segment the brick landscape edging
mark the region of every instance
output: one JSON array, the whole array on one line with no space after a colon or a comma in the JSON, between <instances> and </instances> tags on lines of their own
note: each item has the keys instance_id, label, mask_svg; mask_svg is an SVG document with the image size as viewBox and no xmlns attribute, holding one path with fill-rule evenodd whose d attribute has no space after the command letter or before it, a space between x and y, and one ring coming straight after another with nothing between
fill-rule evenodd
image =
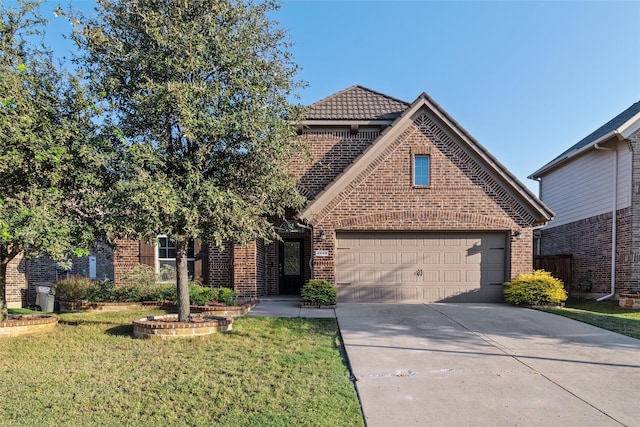
<instances>
[{"instance_id":1,"label":"brick landscape edging","mask_svg":"<svg viewBox=\"0 0 640 427\"><path fill-rule=\"evenodd\" d=\"M224 317L201 315L191 316L197 321L187 322L177 322L178 314L168 314L170 315L153 316L137 319L133 321L133 334L135 338L150 339L166 339L181 338L208 335L218 332L230 331L232 327L233 319Z\"/></svg>"},{"instance_id":2,"label":"brick landscape edging","mask_svg":"<svg viewBox=\"0 0 640 427\"><path fill-rule=\"evenodd\" d=\"M619 294L619 306L623 308L631 309L640 310L640 294Z\"/></svg>"},{"instance_id":3,"label":"brick landscape edging","mask_svg":"<svg viewBox=\"0 0 640 427\"><path fill-rule=\"evenodd\" d=\"M59 319L57 316L49 315L37 315L33 316L27 315L23 315L16 319L10 319L7 321L0 323L0 337L10 337L48 331L53 329L57 326Z\"/></svg>"}]
</instances>

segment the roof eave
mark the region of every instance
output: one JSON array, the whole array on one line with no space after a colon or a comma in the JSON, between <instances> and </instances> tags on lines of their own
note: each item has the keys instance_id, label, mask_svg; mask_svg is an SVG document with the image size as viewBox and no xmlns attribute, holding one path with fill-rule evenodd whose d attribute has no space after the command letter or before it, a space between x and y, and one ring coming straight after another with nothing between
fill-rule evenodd
<instances>
[{"instance_id":1,"label":"roof eave","mask_svg":"<svg viewBox=\"0 0 640 427\"><path fill-rule=\"evenodd\" d=\"M457 133L459 137L467 141L467 145L473 149L481 157L488 163L492 165L494 170L498 172L510 185L534 210L540 216L537 223L544 223L552 220L555 216L554 212L550 209L541 201L523 184L500 162L480 143L472 136L454 119L424 92L422 95L430 105L431 109L440 116L450 129Z\"/></svg>"},{"instance_id":2,"label":"roof eave","mask_svg":"<svg viewBox=\"0 0 640 427\"><path fill-rule=\"evenodd\" d=\"M300 212L298 217L311 223L315 213L321 211L323 206L331 200L340 189L338 183L342 181L344 176L351 173L355 164L367 156L375 155L374 147L378 146L380 140L392 137L397 133L402 131L399 125L408 120L424 105L441 119L445 125L454 132L462 139L502 177L519 195L522 200L527 203L538 218L537 224L548 222L556 215L515 177L457 122L441 107L424 92L395 120L383 130L373 143L304 208Z\"/></svg>"},{"instance_id":3,"label":"roof eave","mask_svg":"<svg viewBox=\"0 0 640 427\"><path fill-rule=\"evenodd\" d=\"M528 176L529 179L537 180L547 173L565 163L569 161L574 157L595 148L595 146L615 137L619 140L623 140L628 139L631 135L640 130L640 111L626 121L621 125L615 129L605 134L586 145L580 148L570 152L563 156L552 161Z\"/></svg>"},{"instance_id":4,"label":"roof eave","mask_svg":"<svg viewBox=\"0 0 640 427\"><path fill-rule=\"evenodd\" d=\"M624 136L616 129L602 136L582 147L568 153L564 156L557 159L549 163L528 176L529 179L536 180L540 178L547 173L567 162L573 158L586 152L595 149L596 146L610 139L615 137L618 139L624 139Z\"/></svg>"},{"instance_id":5,"label":"roof eave","mask_svg":"<svg viewBox=\"0 0 640 427\"><path fill-rule=\"evenodd\" d=\"M349 126L353 125L364 126L388 126L392 124L394 120L382 119L384 120L371 119L373 120L361 119L307 119L300 122L301 125L308 126Z\"/></svg>"}]
</instances>

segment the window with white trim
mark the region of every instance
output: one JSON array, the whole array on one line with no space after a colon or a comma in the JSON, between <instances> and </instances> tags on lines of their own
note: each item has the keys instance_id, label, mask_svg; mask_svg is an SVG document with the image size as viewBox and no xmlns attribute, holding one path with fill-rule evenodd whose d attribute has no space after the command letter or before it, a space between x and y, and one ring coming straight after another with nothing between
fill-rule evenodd
<instances>
[{"instance_id":1,"label":"window with white trim","mask_svg":"<svg viewBox=\"0 0 640 427\"><path fill-rule=\"evenodd\" d=\"M160 235L158 239L156 257L156 269L160 277L160 281L166 282L175 280L176 264L176 252L175 243L166 236ZM189 279L192 280L194 276L195 268L195 257L194 242L191 240L188 245L187 254L187 263Z\"/></svg>"}]
</instances>

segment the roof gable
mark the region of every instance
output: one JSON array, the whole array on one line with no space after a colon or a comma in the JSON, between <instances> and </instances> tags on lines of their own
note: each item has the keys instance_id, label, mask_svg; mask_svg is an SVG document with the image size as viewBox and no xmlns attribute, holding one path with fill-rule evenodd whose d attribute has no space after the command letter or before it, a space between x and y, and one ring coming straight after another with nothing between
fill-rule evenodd
<instances>
[{"instance_id":1,"label":"roof gable","mask_svg":"<svg viewBox=\"0 0 640 427\"><path fill-rule=\"evenodd\" d=\"M631 132L636 130L640 125L640 101L635 103L606 123L575 144L538 170L531 175L532 179L540 176L548 170L581 151L588 150L598 143L615 135L621 136L623 138L627 138Z\"/></svg>"},{"instance_id":2,"label":"roof gable","mask_svg":"<svg viewBox=\"0 0 640 427\"><path fill-rule=\"evenodd\" d=\"M400 116L407 108L409 104L405 102L358 85L354 85L319 101L309 106L306 115L306 120L324 120L347 121L361 120L365 121L380 120L393 120Z\"/></svg>"},{"instance_id":3,"label":"roof gable","mask_svg":"<svg viewBox=\"0 0 640 427\"><path fill-rule=\"evenodd\" d=\"M546 222L553 218L553 213L534 195L508 171L436 103L424 92L396 118L390 126L386 127L377 139L320 193L300 212L299 217L312 223L320 220L325 213L341 201L349 191L349 187L357 185L357 181L363 179L362 172L375 166L385 154L385 150L413 123L414 116L423 109L436 118L438 122L478 160L481 167L491 172L499 180L491 182L489 192L496 190L509 199L515 210L522 212L526 211L533 218L536 223Z\"/></svg>"}]
</instances>

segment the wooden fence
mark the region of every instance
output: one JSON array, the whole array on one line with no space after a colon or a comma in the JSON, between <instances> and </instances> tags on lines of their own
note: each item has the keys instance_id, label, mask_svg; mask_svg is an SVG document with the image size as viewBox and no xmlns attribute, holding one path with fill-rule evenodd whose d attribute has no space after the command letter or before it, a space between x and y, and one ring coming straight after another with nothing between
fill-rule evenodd
<instances>
[{"instance_id":1,"label":"wooden fence","mask_svg":"<svg viewBox=\"0 0 640 427\"><path fill-rule=\"evenodd\" d=\"M571 265L572 259L572 255L566 254L568 255L534 255L534 269L536 270L541 269L550 272L553 276L562 280L566 291L570 292L572 281L572 270Z\"/></svg>"}]
</instances>

